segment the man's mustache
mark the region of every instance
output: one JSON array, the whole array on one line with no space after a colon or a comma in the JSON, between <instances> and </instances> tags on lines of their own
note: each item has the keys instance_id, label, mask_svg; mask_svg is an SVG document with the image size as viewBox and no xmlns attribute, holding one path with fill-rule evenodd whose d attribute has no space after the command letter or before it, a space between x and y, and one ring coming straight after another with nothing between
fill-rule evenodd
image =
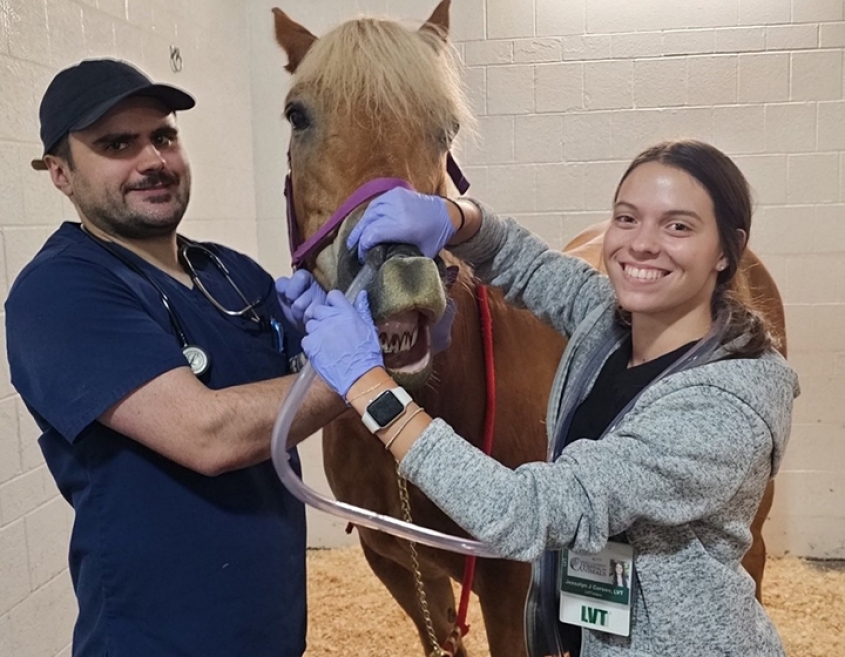
<instances>
[{"instance_id":1,"label":"man's mustache","mask_svg":"<svg viewBox=\"0 0 845 657\"><path fill-rule=\"evenodd\" d=\"M155 188L163 185L168 186L178 184L178 177L170 173L164 172L149 175L140 181L128 187L126 191L141 191Z\"/></svg>"}]
</instances>

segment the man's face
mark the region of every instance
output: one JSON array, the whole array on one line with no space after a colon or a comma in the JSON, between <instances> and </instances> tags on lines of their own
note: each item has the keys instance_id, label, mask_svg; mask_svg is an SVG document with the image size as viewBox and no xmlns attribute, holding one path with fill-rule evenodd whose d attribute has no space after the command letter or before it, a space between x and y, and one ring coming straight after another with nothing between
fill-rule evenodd
<instances>
[{"instance_id":1,"label":"man's face","mask_svg":"<svg viewBox=\"0 0 845 657\"><path fill-rule=\"evenodd\" d=\"M62 166L63 176L51 167L54 182L71 199L82 217L107 234L128 239L147 239L168 235L175 231L185 212L190 196L190 168L182 149L173 115L156 99L135 96L120 103L92 126L68 135L73 166Z\"/></svg>"}]
</instances>

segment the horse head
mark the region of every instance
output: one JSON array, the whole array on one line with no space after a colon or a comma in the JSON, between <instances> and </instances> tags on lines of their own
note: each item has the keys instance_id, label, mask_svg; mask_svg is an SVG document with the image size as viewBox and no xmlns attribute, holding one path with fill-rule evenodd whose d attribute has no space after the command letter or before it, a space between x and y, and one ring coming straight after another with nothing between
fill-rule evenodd
<instances>
[{"instance_id":1,"label":"horse head","mask_svg":"<svg viewBox=\"0 0 845 657\"><path fill-rule=\"evenodd\" d=\"M346 248L346 239L371 198L373 181L390 179L424 193L445 195L448 191L447 158L459 126L470 120L454 56L447 44L449 0L443 0L419 30L410 30L392 21L364 18L348 21L319 39L280 10L274 8L276 39L288 56L287 70L293 75L284 110L291 127L288 185L289 229L295 265L307 266L324 287L345 289L361 269L355 252ZM400 384L413 388L424 384L431 372L432 359L429 329L446 310L450 273L440 258L428 260L408 245L391 245L386 251L385 260L368 289L371 310L379 331L386 367Z\"/></svg>"}]
</instances>

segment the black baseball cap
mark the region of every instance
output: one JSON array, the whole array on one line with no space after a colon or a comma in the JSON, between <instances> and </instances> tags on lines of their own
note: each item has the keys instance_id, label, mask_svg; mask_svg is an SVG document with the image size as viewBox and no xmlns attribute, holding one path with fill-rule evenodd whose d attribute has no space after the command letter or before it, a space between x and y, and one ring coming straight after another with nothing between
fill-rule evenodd
<instances>
[{"instance_id":1,"label":"black baseball cap","mask_svg":"<svg viewBox=\"0 0 845 657\"><path fill-rule=\"evenodd\" d=\"M85 60L60 72L53 78L42 99L39 111L41 139L46 156L68 133L89 127L102 117L118 103L131 96L146 96L158 99L171 111L187 110L195 106L195 101L193 97L180 89L166 85L153 83L146 75L133 66L123 61L108 59ZM42 158L31 161L32 167L37 170L47 170Z\"/></svg>"}]
</instances>

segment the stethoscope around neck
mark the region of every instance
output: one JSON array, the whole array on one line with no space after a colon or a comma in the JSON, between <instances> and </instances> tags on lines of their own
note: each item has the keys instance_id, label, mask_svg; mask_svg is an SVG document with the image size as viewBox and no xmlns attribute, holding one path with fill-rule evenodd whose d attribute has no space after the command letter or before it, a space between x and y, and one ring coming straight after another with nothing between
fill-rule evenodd
<instances>
[{"instance_id":1,"label":"stethoscope around neck","mask_svg":"<svg viewBox=\"0 0 845 657\"><path fill-rule=\"evenodd\" d=\"M244 294L231 277L228 270L216 254L199 244L181 236L176 236L179 244L179 261L185 268L192 282L215 308L225 315L231 317L239 317L249 314L249 318L260 326L266 323L254 308L259 301L249 302ZM210 354L202 347L189 341L187 335L168 295L157 282L137 265L118 251L108 242L97 237L82 227L82 231L96 243L152 285L158 294L181 346L181 350L194 374L199 377L205 374L211 366ZM234 311L227 309L215 299L202 283L185 253L191 248L199 249L215 265L246 305L243 309ZM281 328L275 318L270 318L269 323L275 334L278 343L277 348L281 348Z\"/></svg>"}]
</instances>

